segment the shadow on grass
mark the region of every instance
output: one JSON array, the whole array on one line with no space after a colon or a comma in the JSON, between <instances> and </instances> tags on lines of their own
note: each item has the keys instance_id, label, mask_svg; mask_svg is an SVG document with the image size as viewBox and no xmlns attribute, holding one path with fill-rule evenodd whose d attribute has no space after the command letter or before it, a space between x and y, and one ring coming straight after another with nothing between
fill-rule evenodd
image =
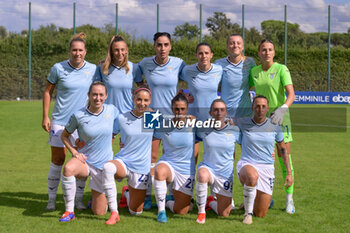
<instances>
[{"instance_id":1,"label":"shadow on grass","mask_svg":"<svg viewBox=\"0 0 350 233\"><path fill-rule=\"evenodd\" d=\"M0 206L2 206L20 209L25 209L22 213L24 216L41 217L55 218L59 218L64 212L65 207L64 202L62 195L57 196L56 204L57 210L55 211L48 211L45 209L47 204L48 196L47 194L43 194L30 192L0 192ZM101 220L103 217L111 215L108 211L105 216L100 216L94 215L90 208L82 211L76 210L74 211L79 218ZM131 216L127 208L119 209L119 211L121 216ZM87 204L87 200L91 198L91 193L87 192L84 195L84 200ZM142 215L138 218L150 219L154 220L154 218L147 216ZM154 212L156 216L156 209L153 209L146 212Z\"/></svg>"}]
</instances>

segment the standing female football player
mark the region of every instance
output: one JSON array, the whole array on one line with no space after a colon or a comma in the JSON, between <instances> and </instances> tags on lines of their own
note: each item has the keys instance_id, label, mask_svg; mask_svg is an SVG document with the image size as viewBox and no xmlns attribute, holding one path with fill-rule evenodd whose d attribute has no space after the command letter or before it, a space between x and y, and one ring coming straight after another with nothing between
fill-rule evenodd
<instances>
[{"instance_id":1,"label":"standing female football player","mask_svg":"<svg viewBox=\"0 0 350 233\"><path fill-rule=\"evenodd\" d=\"M76 184L76 178L86 178L90 175L91 179L89 185L92 191L92 210L95 215L104 215L106 212L107 203L102 182L102 169L104 164L113 158L112 144L113 124L119 113L114 105L103 104L107 97L107 92L104 83L100 82L94 82L90 87L88 94L89 99L87 107L82 108L74 113L71 117L68 123L62 133L61 138L64 144L74 157L68 161L64 167L62 178L62 187L65 203L65 212L59 222L68 222L75 219L74 208L74 204ZM84 145L82 148L76 149L71 142L69 136L77 129L80 140Z\"/></svg>"},{"instance_id":2,"label":"standing female football player","mask_svg":"<svg viewBox=\"0 0 350 233\"><path fill-rule=\"evenodd\" d=\"M107 104L114 104L121 114L132 110L133 106L132 95L132 90L135 81L138 85L142 83L142 77L137 77L140 79L136 79L136 74L137 64L133 64L132 62L128 61L128 56L129 50L126 42L121 36L115 35L117 36L113 36L109 44L106 57L103 63L98 66L95 79L99 81L103 81L106 85L108 93L108 97L106 101Z\"/></svg>"},{"instance_id":3,"label":"standing female football player","mask_svg":"<svg viewBox=\"0 0 350 233\"><path fill-rule=\"evenodd\" d=\"M171 105L171 101L177 93L177 87L180 74L182 69L185 65L184 61L178 57L169 56L172 47L171 44L171 37L169 33L165 32L158 32L153 36L154 44L155 56L143 58L138 64L137 80L140 80L140 77L144 76L152 92L151 108L159 111L164 114L170 115L172 114ZM158 159L160 141L158 139L152 143L152 169L151 173L153 178L153 172L154 166ZM147 197L145 202L144 209L150 209L152 204L151 196L152 190L152 186L151 184L147 192Z\"/></svg>"},{"instance_id":4,"label":"standing female football player","mask_svg":"<svg viewBox=\"0 0 350 233\"><path fill-rule=\"evenodd\" d=\"M142 212L147 188L150 181L151 151L153 133L153 129L143 129L143 117L144 113L148 108L151 102L151 90L147 87L139 87L134 92L133 98L134 108L132 111L120 114L116 122L114 132L116 134L120 132L121 140L125 146L115 155L114 159L106 163L103 167L103 184L111 214L110 219L105 223L111 225L119 221L118 206L116 199L117 195L115 180L121 181L122 179L127 178L128 186L124 186L122 192L122 197L118 205L122 208L128 206L129 212L133 215L140 215Z\"/></svg>"},{"instance_id":5,"label":"standing female football player","mask_svg":"<svg viewBox=\"0 0 350 233\"><path fill-rule=\"evenodd\" d=\"M295 99L295 95L290 73L287 67L274 61L275 51L273 43L268 40L263 40L260 44L258 50L259 50L258 54L262 64L252 69L250 76L250 86L254 86L256 91L256 95L262 95L268 98L270 110L266 113L271 116L271 122L275 124L281 125L283 130L284 140L289 155L290 165L294 179L294 171L291 156L291 148L290 144L293 140L292 135L292 130L289 109ZM286 212L292 215L295 211L293 196L294 185L292 185L288 188L286 188ZM282 171L283 178L286 179L287 171L282 159L281 154L277 154L279 159Z\"/></svg>"},{"instance_id":6,"label":"standing female football player","mask_svg":"<svg viewBox=\"0 0 350 233\"><path fill-rule=\"evenodd\" d=\"M188 107L190 108L189 113L195 116L199 120L204 121L210 117L209 113L210 105L213 101L219 97L217 93L219 84L221 82L222 74L222 70L221 66L210 63L213 56L213 53L210 45L204 42L198 44L196 48L196 57L198 61L196 64L189 65L184 67L182 71L181 78L188 83L189 92L193 96L194 100L192 104Z\"/></svg>"},{"instance_id":7,"label":"standing female football player","mask_svg":"<svg viewBox=\"0 0 350 233\"><path fill-rule=\"evenodd\" d=\"M231 210L232 196L233 168L234 160L235 142L239 142L240 131L238 127L225 122L227 115L227 110L225 102L221 99L217 99L212 102L210 109L210 115L217 121L221 122L221 127L203 131L198 131L197 134L203 141L204 148L203 161L198 165L196 189L198 212L197 222L201 224L205 224L206 214L205 209L207 205L220 216L228 216ZM208 184L212 186L212 190L216 195L217 200L216 201L212 195L207 198Z\"/></svg>"},{"instance_id":8,"label":"standing female football player","mask_svg":"<svg viewBox=\"0 0 350 233\"><path fill-rule=\"evenodd\" d=\"M254 98L252 108L254 114L253 118L244 118L238 121L238 125L241 131L241 140L242 152L241 157L237 164L237 172L239 179L243 186L244 205L245 213L243 224L252 224L252 217L253 213L258 217L264 217L268 210L270 204L274 183L274 161L272 154L276 143L278 152L281 156L287 172L284 185L288 188L293 184L292 172L291 170L287 148L283 140L283 133L280 126L272 123L272 119L267 118L266 115L269 110L269 102L266 97L258 95Z\"/></svg>"},{"instance_id":9,"label":"standing female football player","mask_svg":"<svg viewBox=\"0 0 350 233\"><path fill-rule=\"evenodd\" d=\"M249 73L252 67L256 66L253 58L244 56L243 52L244 48L244 44L243 39L239 34L233 34L228 37L227 42L227 51L229 55L225 58L220 59L215 61L215 63L223 67L223 75L221 85L221 97L227 105L228 112L228 116L232 118L243 117L252 115L251 106L251 101L249 93Z\"/></svg>"},{"instance_id":10,"label":"standing female football player","mask_svg":"<svg viewBox=\"0 0 350 233\"><path fill-rule=\"evenodd\" d=\"M62 166L64 163L66 155L66 149L60 138L65 126L68 122L71 115L76 111L85 106L86 102L86 95L93 80L96 68L96 66L84 60L86 54L85 33L80 33L73 36L69 47L70 55L70 59L57 63L53 66L47 79L47 83L43 98L43 115L42 126L45 131L49 132L49 143L51 146L51 163L48 175L48 188L49 200L46 209L51 211L56 209L56 197L57 189L59 184ZM79 209L86 209L82 201L85 184L85 180L77 179L76 207ZM49 115L49 110L52 93L57 86L56 102L50 120ZM71 139L73 143L77 137L77 133L72 131Z\"/></svg>"},{"instance_id":11,"label":"standing female football player","mask_svg":"<svg viewBox=\"0 0 350 233\"><path fill-rule=\"evenodd\" d=\"M195 157L194 153L195 135L195 127L187 125L189 120L195 119L187 115L188 107L188 101L184 94L179 93L172 99L172 109L174 117L167 122L172 122L170 127L166 129L156 130L154 136L155 140L162 140L164 153L161 157L156 166L155 171L154 191L158 207L158 212L157 221L165 223L167 220L165 206L167 206L172 212L183 215L187 213L190 208L195 178ZM167 184L172 183L174 200L169 200L166 202Z\"/></svg>"}]
</instances>

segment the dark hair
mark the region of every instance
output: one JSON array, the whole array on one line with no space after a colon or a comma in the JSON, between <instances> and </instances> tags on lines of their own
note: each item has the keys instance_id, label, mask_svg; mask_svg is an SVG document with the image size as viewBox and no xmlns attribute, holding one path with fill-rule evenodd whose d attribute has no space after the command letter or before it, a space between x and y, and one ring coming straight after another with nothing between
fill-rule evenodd
<instances>
[{"instance_id":1,"label":"dark hair","mask_svg":"<svg viewBox=\"0 0 350 233\"><path fill-rule=\"evenodd\" d=\"M174 102L178 102L180 101L185 102L187 107L188 107L188 101L184 93L183 92L179 92L172 100L171 102L171 106L172 106L176 103Z\"/></svg>"},{"instance_id":2,"label":"dark hair","mask_svg":"<svg viewBox=\"0 0 350 233\"><path fill-rule=\"evenodd\" d=\"M148 85L144 83L144 84L141 85L135 89L134 89L133 93L134 97L138 92L143 91L145 91L149 93L151 97L151 91Z\"/></svg>"},{"instance_id":3,"label":"dark hair","mask_svg":"<svg viewBox=\"0 0 350 233\"><path fill-rule=\"evenodd\" d=\"M200 46L206 46L210 48L210 52L212 52L212 48L211 47L208 43L204 42L199 43L196 47L196 53L197 53Z\"/></svg>"},{"instance_id":4,"label":"dark hair","mask_svg":"<svg viewBox=\"0 0 350 233\"><path fill-rule=\"evenodd\" d=\"M80 41L78 42L82 42L84 43L84 47L86 47L86 41L85 43L86 34L82 32L79 33L74 35L73 36L70 42L70 49L72 46L73 42Z\"/></svg>"},{"instance_id":5,"label":"dark hair","mask_svg":"<svg viewBox=\"0 0 350 233\"><path fill-rule=\"evenodd\" d=\"M268 39L263 39L260 43L258 47L258 51L260 51L260 48L263 43L272 43L270 44L274 45L272 41Z\"/></svg>"},{"instance_id":6,"label":"dark hair","mask_svg":"<svg viewBox=\"0 0 350 233\"><path fill-rule=\"evenodd\" d=\"M89 88L88 94L90 94L91 91L93 86L98 86L99 85L104 87L106 93L107 95L107 90L105 84L103 82L99 81L96 81L92 83Z\"/></svg>"},{"instance_id":7,"label":"dark hair","mask_svg":"<svg viewBox=\"0 0 350 233\"><path fill-rule=\"evenodd\" d=\"M262 95L258 95L254 97L253 100L252 104L253 106L257 98L258 99L264 99L268 102L266 103L269 104L269 102L268 98Z\"/></svg>"},{"instance_id":8,"label":"dark hair","mask_svg":"<svg viewBox=\"0 0 350 233\"><path fill-rule=\"evenodd\" d=\"M108 75L109 67L113 62L114 59L113 54L112 47L115 42L125 42L126 46L128 47L126 42L122 36L116 35L114 36L113 36L109 44L107 51L107 55L105 60L102 66L102 70L103 74ZM122 61L121 67L124 67L126 72L127 73L128 73L130 69L128 63L128 55L127 53L123 62Z\"/></svg>"},{"instance_id":9,"label":"dark hair","mask_svg":"<svg viewBox=\"0 0 350 233\"><path fill-rule=\"evenodd\" d=\"M217 103L223 103L225 105L225 109L227 110L227 106L224 100L220 99L215 99L211 104L210 109L210 113L212 111L213 107L214 104Z\"/></svg>"},{"instance_id":10,"label":"dark hair","mask_svg":"<svg viewBox=\"0 0 350 233\"><path fill-rule=\"evenodd\" d=\"M171 35L167 32L158 32L156 33L155 33L153 38L154 42L155 43L158 38L162 36L166 36L169 40L170 42L171 40Z\"/></svg>"},{"instance_id":11,"label":"dark hair","mask_svg":"<svg viewBox=\"0 0 350 233\"><path fill-rule=\"evenodd\" d=\"M227 38L226 43L227 45L228 43L230 38L234 36L238 36L242 38L243 43L244 43L243 38L240 34L232 34Z\"/></svg>"}]
</instances>

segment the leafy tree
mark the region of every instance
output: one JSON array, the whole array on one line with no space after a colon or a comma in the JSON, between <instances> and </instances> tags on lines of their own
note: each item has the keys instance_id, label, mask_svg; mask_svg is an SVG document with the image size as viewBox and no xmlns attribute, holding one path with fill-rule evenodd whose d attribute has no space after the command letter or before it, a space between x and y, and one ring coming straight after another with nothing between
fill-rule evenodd
<instances>
[{"instance_id":1,"label":"leafy tree","mask_svg":"<svg viewBox=\"0 0 350 233\"><path fill-rule=\"evenodd\" d=\"M173 35L176 37L181 39L186 38L189 40L193 38L195 38L199 36L200 32L200 30L198 26L194 24L192 25L187 22L184 24L176 26Z\"/></svg>"},{"instance_id":2,"label":"leafy tree","mask_svg":"<svg viewBox=\"0 0 350 233\"><path fill-rule=\"evenodd\" d=\"M227 17L225 13L221 12L214 12L214 16L207 19L207 21L206 25L210 32L211 36L218 40L222 39L226 40L227 37L232 34L240 34L242 31L241 27L236 23L231 23L231 20Z\"/></svg>"},{"instance_id":3,"label":"leafy tree","mask_svg":"<svg viewBox=\"0 0 350 233\"><path fill-rule=\"evenodd\" d=\"M2 26L0 26L0 39L5 38L9 35L8 34L6 27Z\"/></svg>"}]
</instances>

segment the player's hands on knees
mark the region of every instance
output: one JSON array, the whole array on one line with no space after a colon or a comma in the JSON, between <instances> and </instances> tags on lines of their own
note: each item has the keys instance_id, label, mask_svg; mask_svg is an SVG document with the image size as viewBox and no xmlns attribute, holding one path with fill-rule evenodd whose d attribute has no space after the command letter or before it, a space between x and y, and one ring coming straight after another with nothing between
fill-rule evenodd
<instances>
[{"instance_id":1,"label":"player's hands on knees","mask_svg":"<svg viewBox=\"0 0 350 233\"><path fill-rule=\"evenodd\" d=\"M88 158L82 153L77 153L73 155L73 158L75 158L82 162L84 164L85 164L85 160Z\"/></svg>"},{"instance_id":2,"label":"player's hands on knees","mask_svg":"<svg viewBox=\"0 0 350 233\"><path fill-rule=\"evenodd\" d=\"M290 187L293 183L293 178L291 173L288 173L286 177L284 185L286 188Z\"/></svg>"},{"instance_id":3,"label":"player's hands on knees","mask_svg":"<svg viewBox=\"0 0 350 233\"><path fill-rule=\"evenodd\" d=\"M42 121L42 128L47 132L49 132L51 128L51 126L50 119L48 117L44 117Z\"/></svg>"},{"instance_id":4,"label":"player's hands on knees","mask_svg":"<svg viewBox=\"0 0 350 233\"><path fill-rule=\"evenodd\" d=\"M84 147L85 146L85 142L84 141L80 141L79 137L77 140L76 138L75 144L78 149L79 147L79 149Z\"/></svg>"}]
</instances>

